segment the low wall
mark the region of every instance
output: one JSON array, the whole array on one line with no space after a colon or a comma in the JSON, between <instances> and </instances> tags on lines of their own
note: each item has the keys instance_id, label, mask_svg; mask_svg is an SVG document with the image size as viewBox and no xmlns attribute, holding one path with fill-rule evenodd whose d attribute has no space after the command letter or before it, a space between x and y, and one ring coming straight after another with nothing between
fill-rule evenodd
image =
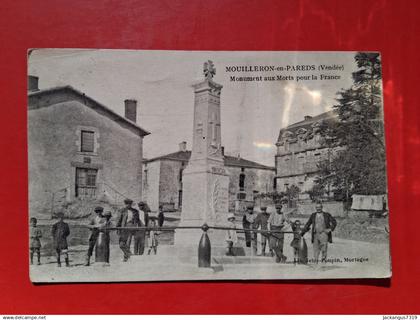
<instances>
[{"instance_id":1,"label":"low wall","mask_svg":"<svg viewBox=\"0 0 420 320\"><path fill-rule=\"evenodd\" d=\"M337 217L344 217L348 215L344 209L344 203L342 202L331 201L329 202L323 202L323 211L330 213L332 216ZM298 203L297 206L297 214L301 215L305 215L309 216L312 213L316 211L315 208L316 204L314 203Z\"/></svg>"}]
</instances>

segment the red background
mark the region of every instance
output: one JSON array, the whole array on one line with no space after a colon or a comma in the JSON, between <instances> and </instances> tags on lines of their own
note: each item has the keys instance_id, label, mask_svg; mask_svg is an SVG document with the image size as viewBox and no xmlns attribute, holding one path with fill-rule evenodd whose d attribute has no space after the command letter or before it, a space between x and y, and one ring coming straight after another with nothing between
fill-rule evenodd
<instances>
[{"instance_id":1,"label":"red background","mask_svg":"<svg viewBox=\"0 0 420 320\"><path fill-rule=\"evenodd\" d=\"M0 313L255 313L420 313L419 288L419 257L420 185L419 146L420 142L418 101L419 67L419 1L360 0L344 1L307 0L263 1L222 1L212 0L166 1L44 0L40 1L2 0L0 6L0 93L1 97L0 138L1 153L0 180L0 209L1 221L0 238ZM86 48L217 50L373 50L382 52L391 222L391 247L393 267L392 281L287 281L156 283L31 285L28 274L27 221L26 89L26 49L43 47Z\"/></svg>"}]
</instances>

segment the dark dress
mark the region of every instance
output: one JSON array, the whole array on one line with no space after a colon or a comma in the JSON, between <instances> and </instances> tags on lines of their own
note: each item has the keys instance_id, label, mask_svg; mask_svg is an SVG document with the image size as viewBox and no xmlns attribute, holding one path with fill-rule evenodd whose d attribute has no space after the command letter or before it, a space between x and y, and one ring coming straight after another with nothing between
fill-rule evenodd
<instances>
[{"instance_id":1,"label":"dark dress","mask_svg":"<svg viewBox=\"0 0 420 320\"><path fill-rule=\"evenodd\" d=\"M104 222L104 223L99 230L99 233L97 237L95 255L95 262L102 262L109 263L110 251L110 230L106 230L102 229L101 228L108 228L112 226L111 222L109 221Z\"/></svg>"}]
</instances>

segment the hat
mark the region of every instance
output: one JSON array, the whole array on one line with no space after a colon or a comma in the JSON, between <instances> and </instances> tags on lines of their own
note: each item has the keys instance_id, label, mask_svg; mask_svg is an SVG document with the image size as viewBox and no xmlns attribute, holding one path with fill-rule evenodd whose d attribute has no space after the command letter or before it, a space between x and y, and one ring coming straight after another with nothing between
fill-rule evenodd
<instances>
[{"instance_id":1,"label":"hat","mask_svg":"<svg viewBox=\"0 0 420 320\"><path fill-rule=\"evenodd\" d=\"M107 211L102 215L105 217L112 217L112 215L111 211Z\"/></svg>"},{"instance_id":2,"label":"hat","mask_svg":"<svg viewBox=\"0 0 420 320\"><path fill-rule=\"evenodd\" d=\"M125 204L132 204L133 202L133 200L126 198L124 201Z\"/></svg>"},{"instance_id":3,"label":"hat","mask_svg":"<svg viewBox=\"0 0 420 320\"><path fill-rule=\"evenodd\" d=\"M140 201L138 204L138 206L141 206L147 204L143 201Z\"/></svg>"},{"instance_id":4,"label":"hat","mask_svg":"<svg viewBox=\"0 0 420 320\"><path fill-rule=\"evenodd\" d=\"M248 204L247 209L254 209L254 205L249 205Z\"/></svg>"},{"instance_id":5,"label":"hat","mask_svg":"<svg viewBox=\"0 0 420 320\"><path fill-rule=\"evenodd\" d=\"M55 213L55 216L58 217L64 217L64 215L65 215L63 211L59 211Z\"/></svg>"},{"instance_id":6,"label":"hat","mask_svg":"<svg viewBox=\"0 0 420 320\"><path fill-rule=\"evenodd\" d=\"M100 206L96 206L98 207L95 207L94 211L97 212L103 212L104 208Z\"/></svg>"},{"instance_id":7,"label":"hat","mask_svg":"<svg viewBox=\"0 0 420 320\"><path fill-rule=\"evenodd\" d=\"M233 213L229 213L227 217L227 220L234 219L235 219L235 217Z\"/></svg>"},{"instance_id":8,"label":"hat","mask_svg":"<svg viewBox=\"0 0 420 320\"><path fill-rule=\"evenodd\" d=\"M261 206L260 208L261 210L266 211L267 210L267 206Z\"/></svg>"}]
</instances>

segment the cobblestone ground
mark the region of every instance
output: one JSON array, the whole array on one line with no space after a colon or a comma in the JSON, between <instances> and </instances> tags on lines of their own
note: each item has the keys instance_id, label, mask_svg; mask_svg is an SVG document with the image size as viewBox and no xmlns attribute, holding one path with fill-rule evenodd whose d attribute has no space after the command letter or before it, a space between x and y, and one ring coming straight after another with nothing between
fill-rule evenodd
<instances>
[{"instance_id":1,"label":"cobblestone ground","mask_svg":"<svg viewBox=\"0 0 420 320\"><path fill-rule=\"evenodd\" d=\"M284 264L276 264L271 257L228 257L221 255L212 255L212 268L197 268L197 247L191 247L187 254L178 252L179 248L169 245L159 246L157 255L132 256L128 262L122 262L122 253L118 246L113 245L111 249L111 261L110 266L105 266L101 263L94 263L89 267L83 266L85 250L85 245L70 249L70 259L71 267L57 267L54 256L43 257L42 266L34 265L29 268L32 281L37 282L87 282L130 281L186 280L190 279L201 280L236 279L294 279L317 278L373 278L389 276L389 253L387 245L346 240L335 238L333 244L329 246L329 260L324 264L294 265L291 260L293 255L289 239L286 237L284 254L289 258ZM312 246L308 243L309 257L312 257Z\"/></svg>"},{"instance_id":2,"label":"cobblestone ground","mask_svg":"<svg viewBox=\"0 0 420 320\"><path fill-rule=\"evenodd\" d=\"M93 262L90 267L83 266L87 247L86 243L89 233L83 229L73 227L74 240L70 242L70 248L69 252L71 267L57 267L56 262L51 250L43 249L42 266L34 265L30 267L30 275L33 282L86 282L184 280L194 279L199 280L244 279L295 279L318 278L373 278L389 276L390 272L388 244L364 242L333 237L334 243L329 245L328 252L328 261L324 264L316 264L311 262L307 265L293 265L293 253L290 244L293 235L286 234L284 244L284 253L289 259L283 264L278 264L270 257L251 256L250 250L246 248L247 257L228 257L224 255L224 248L218 247L212 247L212 268L198 268L197 248L199 244L193 245L188 249L175 247L173 243L174 233L164 233L160 235L158 251L157 255L132 256L128 262L122 262L122 253L117 244L117 238L114 233L112 241L110 266L104 266L100 263ZM165 226L176 226L179 222L179 213L168 213ZM309 232L305 237L308 245L308 257L312 259L313 255ZM244 244L243 234L239 234L239 244ZM238 217L237 226L242 227Z\"/></svg>"}]
</instances>

